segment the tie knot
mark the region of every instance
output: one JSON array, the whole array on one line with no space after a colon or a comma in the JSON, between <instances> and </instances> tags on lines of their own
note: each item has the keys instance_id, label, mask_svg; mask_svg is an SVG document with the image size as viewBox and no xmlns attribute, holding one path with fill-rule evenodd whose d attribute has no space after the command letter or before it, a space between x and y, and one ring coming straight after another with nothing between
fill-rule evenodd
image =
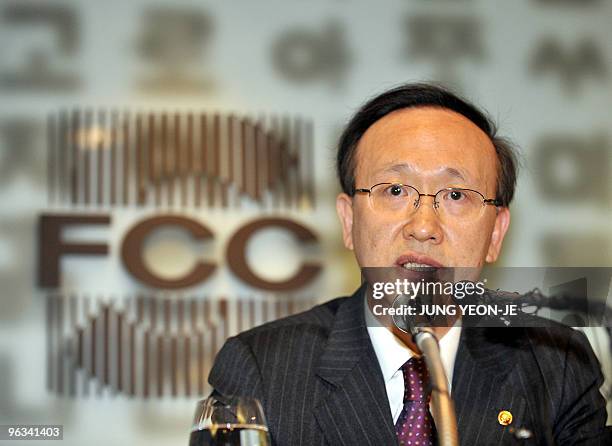
<instances>
[{"instance_id":1,"label":"tie knot","mask_svg":"<svg viewBox=\"0 0 612 446\"><path fill-rule=\"evenodd\" d=\"M429 382L427 368L423 357L412 357L402 366L402 370L404 379L405 390L404 397L404 402L409 401L428 401L431 390L429 387Z\"/></svg>"}]
</instances>

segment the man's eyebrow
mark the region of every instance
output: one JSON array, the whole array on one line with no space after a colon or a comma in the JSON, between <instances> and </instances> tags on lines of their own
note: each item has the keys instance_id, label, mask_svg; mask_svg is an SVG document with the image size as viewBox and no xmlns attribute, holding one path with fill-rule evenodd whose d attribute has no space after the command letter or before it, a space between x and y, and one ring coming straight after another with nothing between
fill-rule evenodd
<instances>
[{"instance_id":1,"label":"man's eyebrow","mask_svg":"<svg viewBox=\"0 0 612 446\"><path fill-rule=\"evenodd\" d=\"M466 180L463 174L458 170L454 168L450 167L445 167L447 168L444 168L445 173L446 173L450 176L460 179L460 180L465 182Z\"/></svg>"},{"instance_id":2,"label":"man's eyebrow","mask_svg":"<svg viewBox=\"0 0 612 446\"><path fill-rule=\"evenodd\" d=\"M379 173L394 173L399 175L406 174L415 174L415 168L409 164L405 163L401 163L399 164L394 164L384 168ZM467 181L465 177L458 169L451 167L443 166L438 170L442 173L447 175L458 179L464 182Z\"/></svg>"}]
</instances>

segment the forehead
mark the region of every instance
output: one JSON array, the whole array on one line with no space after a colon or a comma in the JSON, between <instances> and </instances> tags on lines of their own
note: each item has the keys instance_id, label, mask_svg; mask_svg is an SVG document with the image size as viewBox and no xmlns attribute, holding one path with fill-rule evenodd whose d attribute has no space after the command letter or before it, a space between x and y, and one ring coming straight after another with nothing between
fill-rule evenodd
<instances>
[{"instance_id":1,"label":"forehead","mask_svg":"<svg viewBox=\"0 0 612 446\"><path fill-rule=\"evenodd\" d=\"M400 179L413 176L426 181L430 179L435 180L456 182L460 180L467 186L492 187L494 192L497 170L497 156L490 138L479 128L463 115L441 108L424 107L398 110L387 115L376 122L366 131L357 145L355 178L359 184L377 179L384 181L380 176L404 174Z\"/></svg>"}]
</instances>

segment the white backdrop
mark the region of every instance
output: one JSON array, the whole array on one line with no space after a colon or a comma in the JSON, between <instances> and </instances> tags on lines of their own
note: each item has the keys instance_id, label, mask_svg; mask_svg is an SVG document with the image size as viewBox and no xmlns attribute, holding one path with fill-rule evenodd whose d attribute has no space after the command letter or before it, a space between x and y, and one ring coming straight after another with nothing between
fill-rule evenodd
<instances>
[{"instance_id":1,"label":"white backdrop","mask_svg":"<svg viewBox=\"0 0 612 446\"><path fill-rule=\"evenodd\" d=\"M504 266L611 266L612 238L610 227L612 204L611 108L612 102L612 3L607 1L534 0L390 1L378 2L335 0L303 2L291 1L86 1L4 1L0 6L0 357L0 424L19 423L65 424L64 445L146 444L151 445L185 444L195 398L132 399L105 391L102 396L65 398L46 391L44 292L36 286L36 219L40 213L53 211L90 212L89 208L54 208L48 204L45 178L47 155L44 124L47 114L74 107L186 111L196 110L231 112L242 115L287 114L312 120L314 126L316 209L282 213L312 228L320 238L319 247L305 254L289 239L273 232L261 234L248 250L255 269L280 277L291 274L305 255L323 263L323 274L305 292L320 301L350 292L358 285L358 273L351 256L342 247L333 203L338 190L333 167L335 141L343 124L365 99L398 83L420 80L443 81L489 111L500 125L501 133L515 140L523 151L524 164L512 212L512 225L500 264ZM215 241L205 249L185 246L170 232L148 254L160 270L179 275L196 256L215 259L221 266L208 282L184 292L234 295L253 292L232 277L223 261L227 240L237 227L268 212L254 207L237 211L176 211L200 220L215 231ZM111 255L102 259L67 259L62 265L63 291L122 296L143 288L121 268L118 245L127 228L142 216L155 214L155 209L114 209L111 229L79 231L68 235L109 241ZM595 342L608 356L603 366L610 368L609 348L603 340Z\"/></svg>"}]
</instances>

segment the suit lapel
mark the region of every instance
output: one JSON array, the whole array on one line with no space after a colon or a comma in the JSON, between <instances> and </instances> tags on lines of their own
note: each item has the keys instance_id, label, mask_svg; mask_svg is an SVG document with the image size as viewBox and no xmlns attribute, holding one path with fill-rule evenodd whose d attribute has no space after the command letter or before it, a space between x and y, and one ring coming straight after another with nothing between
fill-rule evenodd
<instances>
[{"instance_id":1,"label":"suit lapel","mask_svg":"<svg viewBox=\"0 0 612 446\"><path fill-rule=\"evenodd\" d=\"M526 406L525 401L511 381L511 373L519 358L520 344L523 339L518 335L515 339L512 335L519 332L508 329L475 328L463 328L453 375L452 395L455 405L460 440L462 445L485 444L502 444L511 440L508 428L500 424L498 417L499 411L506 410L512 413L514 420L512 426L520 425L525 415Z\"/></svg>"},{"instance_id":2,"label":"suit lapel","mask_svg":"<svg viewBox=\"0 0 612 446\"><path fill-rule=\"evenodd\" d=\"M315 417L329 444L340 445L371 444L382 444L393 445L397 442L381 370L367 332L364 315L363 287L340 306L325 349L317 368L317 376L328 390L314 410Z\"/></svg>"}]
</instances>

